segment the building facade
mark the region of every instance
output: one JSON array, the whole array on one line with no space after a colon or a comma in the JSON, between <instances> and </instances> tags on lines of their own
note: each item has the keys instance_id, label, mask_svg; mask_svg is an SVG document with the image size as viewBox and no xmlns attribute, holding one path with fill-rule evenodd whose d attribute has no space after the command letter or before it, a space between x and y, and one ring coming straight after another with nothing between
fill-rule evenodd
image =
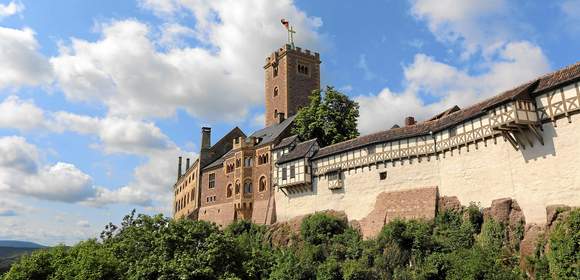
<instances>
[{"instance_id":1,"label":"building facade","mask_svg":"<svg viewBox=\"0 0 580 280\"><path fill-rule=\"evenodd\" d=\"M550 73L464 109L455 106L429 119L419 122L410 117L405 120L405 125L321 148L315 139L302 142L290 132L296 111L308 103L308 93L320 87L320 58L318 54L287 46L267 57L265 67L265 93L266 127L246 137L239 129L231 132L213 146L203 141L199 159L189 166L189 162L174 186L175 194L174 216L206 220L226 225L237 219L246 219L262 224L284 221L298 216L328 209L345 211L349 219L358 220L363 231L373 233L386 218L384 212L393 217L429 217L434 210L439 196L456 196L462 204L477 202L488 207L494 199L509 197L516 199L528 222L544 223L546 206L552 204L580 205L580 96L580 63Z\"/></svg>"}]
</instances>

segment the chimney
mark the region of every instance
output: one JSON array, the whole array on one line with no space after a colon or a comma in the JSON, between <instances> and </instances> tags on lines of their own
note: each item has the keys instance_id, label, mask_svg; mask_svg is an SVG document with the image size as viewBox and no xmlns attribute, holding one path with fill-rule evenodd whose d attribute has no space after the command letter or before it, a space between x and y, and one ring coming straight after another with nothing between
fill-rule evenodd
<instances>
[{"instance_id":1,"label":"chimney","mask_svg":"<svg viewBox=\"0 0 580 280\"><path fill-rule=\"evenodd\" d=\"M202 134L201 149L209 149L211 146L211 128L209 127L202 127Z\"/></svg>"},{"instance_id":2,"label":"chimney","mask_svg":"<svg viewBox=\"0 0 580 280\"><path fill-rule=\"evenodd\" d=\"M182 158L180 155L178 158L178 174L177 178L179 179L181 177L182 173Z\"/></svg>"},{"instance_id":3,"label":"chimney","mask_svg":"<svg viewBox=\"0 0 580 280\"><path fill-rule=\"evenodd\" d=\"M186 160L186 171L189 170L190 164L190 160L188 157Z\"/></svg>"},{"instance_id":4,"label":"chimney","mask_svg":"<svg viewBox=\"0 0 580 280\"><path fill-rule=\"evenodd\" d=\"M415 118L411 116L409 116L405 118L405 126L411 126L416 124Z\"/></svg>"},{"instance_id":5,"label":"chimney","mask_svg":"<svg viewBox=\"0 0 580 280\"><path fill-rule=\"evenodd\" d=\"M283 112L279 112L277 113L278 123L282 123L285 119L285 114Z\"/></svg>"}]
</instances>

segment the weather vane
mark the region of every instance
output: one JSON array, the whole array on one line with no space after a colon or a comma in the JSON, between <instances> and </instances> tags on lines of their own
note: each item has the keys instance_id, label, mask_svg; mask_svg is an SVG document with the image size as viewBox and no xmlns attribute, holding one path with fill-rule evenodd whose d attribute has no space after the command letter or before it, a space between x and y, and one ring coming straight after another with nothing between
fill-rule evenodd
<instances>
[{"instance_id":1,"label":"weather vane","mask_svg":"<svg viewBox=\"0 0 580 280\"><path fill-rule=\"evenodd\" d=\"M285 19L281 19L281 22L283 26L287 29L288 33L288 43L292 48L293 49L295 48L294 41L294 33L296 33L293 28L294 27L290 26L289 21Z\"/></svg>"}]
</instances>

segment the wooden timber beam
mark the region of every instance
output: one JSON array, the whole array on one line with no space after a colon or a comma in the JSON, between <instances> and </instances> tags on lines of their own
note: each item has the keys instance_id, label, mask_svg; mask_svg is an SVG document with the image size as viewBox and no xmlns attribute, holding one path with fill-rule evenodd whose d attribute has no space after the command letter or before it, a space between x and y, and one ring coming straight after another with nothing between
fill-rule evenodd
<instances>
[{"instance_id":1,"label":"wooden timber beam","mask_svg":"<svg viewBox=\"0 0 580 280\"><path fill-rule=\"evenodd\" d=\"M508 140L512 146L513 146L516 151L519 150L518 145L518 144L515 139L513 139L511 135L507 132L506 131L502 131L502 136L503 134L504 139Z\"/></svg>"},{"instance_id":2,"label":"wooden timber beam","mask_svg":"<svg viewBox=\"0 0 580 280\"><path fill-rule=\"evenodd\" d=\"M543 146L544 144L544 140L542 135L540 131L538 131L537 127L534 125L528 125L529 128L533 135L537 136L536 137Z\"/></svg>"},{"instance_id":3,"label":"wooden timber beam","mask_svg":"<svg viewBox=\"0 0 580 280\"><path fill-rule=\"evenodd\" d=\"M521 133L524 139L525 137L525 140L529 143L530 147L534 148L533 147L533 139L531 139L528 135L527 129L525 130L520 127L518 127L518 129L520 133L520 135Z\"/></svg>"}]
</instances>

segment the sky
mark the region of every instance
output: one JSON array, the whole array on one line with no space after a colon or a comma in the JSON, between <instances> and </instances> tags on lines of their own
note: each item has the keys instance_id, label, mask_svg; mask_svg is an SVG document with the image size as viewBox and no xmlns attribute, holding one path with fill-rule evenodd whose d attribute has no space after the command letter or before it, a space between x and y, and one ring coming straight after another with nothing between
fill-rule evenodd
<instances>
[{"instance_id":1,"label":"sky","mask_svg":"<svg viewBox=\"0 0 580 280\"><path fill-rule=\"evenodd\" d=\"M537 0L383 0L370 1L300 0L101 0L97 1L55 0L50 1L0 0L0 238L35 241L46 245L71 244L87 238L96 238L108 222L118 223L133 209L146 214L171 214L172 186L177 176L177 156L195 158L199 149L201 126L211 126L214 141L237 125L247 134L263 126L264 78L262 66L269 53L286 43L286 33L279 20L286 17L297 32L296 45L321 53L322 86L331 85L360 103L359 131L364 134L387 129L409 116L425 119L455 105L464 107L547 73L580 61L580 0L541 1Z\"/></svg>"}]
</instances>

